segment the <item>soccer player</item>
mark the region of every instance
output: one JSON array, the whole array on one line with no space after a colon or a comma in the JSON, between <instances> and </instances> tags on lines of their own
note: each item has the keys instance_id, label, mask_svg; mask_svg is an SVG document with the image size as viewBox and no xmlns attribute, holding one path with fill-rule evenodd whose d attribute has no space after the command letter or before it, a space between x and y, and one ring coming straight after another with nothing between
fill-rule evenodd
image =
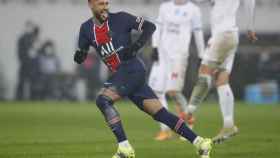
<instances>
[{"instance_id":1,"label":"soccer player","mask_svg":"<svg viewBox=\"0 0 280 158\"><path fill-rule=\"evenodd\" d=\"M111 13L109 11L109 0L88 0L89 6L94 16L81 25L79 37L78 48L74 55L74 61L80 64L86 59L89 47L92 46L97 50L98 54L104 63L105 63L112 73L108 81L104 83L104 87L101 91L96 100L96 105L102 113L107 123L117 140L118 144L118 149L113 158L134 158L135 156L134 150L128 140L122 125L119 113L118 113L113 104L122 98L127 97L143 111L150 115L155 120L163 123L188 140L197 148L199 155L203 158L209 158L209 156L212 145L211 139L206 139L198 136L190 129L186 125L181 119L164 109L152 90L146 83L145 78L145 71L143 63L135 56L138 51L152 35L156 28L154 24L140 17L136 17L125 12ZM140 36L133 44L131 41L130 34L132 30L142 31Z\"/></svg>"},{"instance_id":2,"label":"soccer player","mask_svg":"<svg viewBox=\"0 0 280 158\"><path fill-rule=\"evenodd\" d=\"M236 22L236 15L240 4L240 0L211 0L212 7L211 14L211 26L212 36L209 41L199 70L199 74L197 82L192 92L190 100L188 107L188 116L192 117L194 112L204 99L207 95L211 87L216 87L218 92L220 106L222 113L224 122L223 127L218 135L213 138L213 143L220 143L238 133L238 129L235 125L234 120L234 98L233 93L229 84L229 79L239 41L238 32L238 28ZM248 37L251 42L255 42L257 39L256 34L253 27L254 21L254 14L255 0L242 0L246 9L246 15L248 23Z\"/></svg>"},{"instance_id":3,"label":"soccer player","mask_svg":"<svg viewBox=\"0 0 280 158\"><path fill-rule=\"evenodd\" d=\"M182 93L182 90L184 86L185 77L185 73L188 65L189 49L192 33L193 31L198 52L199 57L201 57L204 50L204 39L203 35L200 9L194 4L188 0L170 0L172 1L162 3L159 10L159 15L157 19L157 29L154 34L152 43L154 48L154 51L152 55L153 60L155 61L152 68L149 80L149 84L156 94L163 106L168 109L168 106L165 95L166 93L177 104L176 108L180 118L186 121L186 113L187 101L185 97ZM170 129L160 122L161 131L157 135L155 139L158 140L166 140L172 137Z\"/></svg>"}]
</instances>

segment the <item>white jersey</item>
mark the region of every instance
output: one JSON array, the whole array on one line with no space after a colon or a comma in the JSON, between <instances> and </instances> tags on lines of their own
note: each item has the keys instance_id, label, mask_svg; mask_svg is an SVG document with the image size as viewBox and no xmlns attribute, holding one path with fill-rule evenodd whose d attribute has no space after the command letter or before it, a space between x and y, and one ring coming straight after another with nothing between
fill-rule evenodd
<instances>
[{"instance_id":1,"label":"white jersey","mask_svg":"<svg viewBox=\"0 0 280 158\"><path fill-rule=\"evenodd\" d=\"M160 5L159 14L156 24L157 24L157 29L153 37L153 46L158 48L159 52L167 52L169 57L174 58L188 57L189 47L193 30L200 29L202 28L201 15L200 9L197 6L190 2L182 5L177 5L172 1L164 3Z\"/></svg>"},{"instance_id":2,"label":"white jersey","mask_svg":"<svg viewBox=\"0 0 280 158\"><path fill-rule=\"evenodd\" d=\"M211 23L212 33L213 35L219 33L229 31L238 31L238 28L236 20L237 12L240 5L240 0L212 0L213 6L213 7L211 11Z\"/></svg>"}]
</instances>

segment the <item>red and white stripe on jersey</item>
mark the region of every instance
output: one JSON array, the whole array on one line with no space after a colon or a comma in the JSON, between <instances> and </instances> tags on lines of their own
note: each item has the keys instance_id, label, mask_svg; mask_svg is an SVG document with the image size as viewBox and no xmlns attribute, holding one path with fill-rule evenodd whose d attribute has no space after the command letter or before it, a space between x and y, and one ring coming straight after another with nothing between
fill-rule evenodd
<instances>
[{"instance_id":1,"label":"red and white stripe on jersey","mask_svg":"<svg viewBox=\"0 0 280 158\"><path fill-rule=\"evenodd\" d=\"M113 45L112 38L109 32L110 30L109 25L107 20L105 23L104 23L100 26L94 25L94 32L96 43L99 46L101 46L100 55L104 62L111 71L114 72L116 71L121 62L119 57Z\"/></svg>"},{"instance_id":2,"label":"red and white stripe on jersey","mask_svg":"<svg viewBox=\"0 0 280 158\"><path fill-rule=\"evenodd\" d=\"M108 21L104 22L101 26L98 26L94 24L94 28L93 26L95 38L97 45L105 44L111 41L112 40L110 36L109 35L109 29L110 31Z\"/></svg>"},{"instance_id":3,"label":"red and white stripe on jersey","mask_svg":"<svg viewBox=\"0 0 280 158\"><path fill-rule=\"evenodd\" d=\"M110 70L110 71L115 72L116 72L117 69L121 62L119 57L117 53L114 53L104 59L104 61L107 66Z\"/></svg>"}]
</instances>

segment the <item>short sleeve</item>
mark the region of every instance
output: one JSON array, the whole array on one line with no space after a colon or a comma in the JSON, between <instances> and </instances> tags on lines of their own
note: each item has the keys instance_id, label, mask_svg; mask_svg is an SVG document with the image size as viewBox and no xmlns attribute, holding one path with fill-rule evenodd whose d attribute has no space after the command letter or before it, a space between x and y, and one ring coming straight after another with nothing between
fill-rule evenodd
<instances>
[{"instance_id":1,"label":"short sleeve","mask_svg":"<svg viewBox=\"0 0 280 158\"><path fill-rule=\"evenodd\" d=\"M80 30L78 41L78 46L80 50L88 51L90 46L90 42L87 36L86 29L85 25L83 25L85 24L81 25Z\"/></svg>"},{"instance_id":2,"label":"short sleeve","mask_svg":"<svg viewBox=\"0 0 280 158\"><path fill-rule=\"evenodd\" d=\"M125 12L121 12L121 16L122 20L126 25L127 23L127 28L130 30L135 30L142 31L142 27L144 22L144 18L135 16Z\"/></svg>"},{"instance_id":3,"label":"short sleeve","mask_svg":"<svg viewBox=\"0 0 280 158\"><path fill-rule=\"evenodd\" d=\"M193 31L202 29L202 23L201 12L199 8L197 7L195 7L191 22L192 28Z\"/></svg>"}]
</instances>

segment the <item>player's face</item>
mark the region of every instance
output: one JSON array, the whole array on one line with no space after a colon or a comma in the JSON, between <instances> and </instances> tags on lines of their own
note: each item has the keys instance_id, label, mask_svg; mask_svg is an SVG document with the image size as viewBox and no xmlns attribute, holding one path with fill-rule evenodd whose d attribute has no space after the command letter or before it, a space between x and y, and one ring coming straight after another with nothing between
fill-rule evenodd
<instances>
[{"instance_id":1,"label":"player's face","mask_svg":"<svg viewBox=\"0 0 280 158\"><path fill-rule=\"evenodd\" d=\"M109 0L90 0L89 3L89 5L94 14L98 20L102 22L103 21L104 21L108 18L109 4Z\"/></svg>"}]
</instances>

